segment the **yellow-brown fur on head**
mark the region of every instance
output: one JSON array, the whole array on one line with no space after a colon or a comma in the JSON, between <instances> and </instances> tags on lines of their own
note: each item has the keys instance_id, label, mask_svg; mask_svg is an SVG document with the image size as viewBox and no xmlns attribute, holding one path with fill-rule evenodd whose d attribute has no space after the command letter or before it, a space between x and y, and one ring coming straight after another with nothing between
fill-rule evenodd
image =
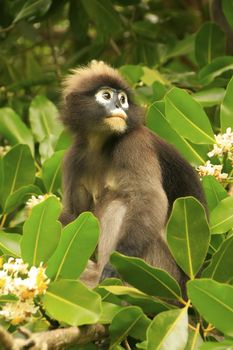
<instances>
[{"instance_id":1,"label":"yellow-brown fur on head","mask_svg":"<svg viewBox=\"0 0 233 350\"><path fill-rule=\"evenodd\" d=\"M86 66L81 67L71 70L71 74L66 77L63 82L63 97L65 98L71 93L75 91L82 91L86 82L94 81L101 76L110 77L115 80L122 83L123 80L118 71L102 61L93 60Z\"/></svg>"}]
</instances>

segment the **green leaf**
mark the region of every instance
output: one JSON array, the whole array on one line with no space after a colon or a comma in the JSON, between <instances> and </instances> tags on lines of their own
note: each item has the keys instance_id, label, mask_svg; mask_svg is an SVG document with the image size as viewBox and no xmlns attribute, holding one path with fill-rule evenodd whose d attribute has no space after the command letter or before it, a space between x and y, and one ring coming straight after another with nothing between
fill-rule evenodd
<instances>
[{"instance_id":1,"label":"green leaf","mask_svg":"<svg viewBox=\"0 0 233 350\"><path fill-rule=\"evenodd\" d=\"M16 143L27 144L30 148L33 155L34 152L34 147L33 138L31 132L22 121L20 117L10 108L0 108L0 134L1 134L13 145L18 144Z\"/></svg>"},{"instance_id":2,"label":"green leaf","mask_svg":"<svg viewBox=\"0 0 233 350\"><path fill-rule=\"evenodd\" d=\"M41 190L36 186L34 185L27 185L29 186L24 186L20 188L8 197L6 201L5 208L5 212L8 213L12 212L15 209L26 202L32 195L36 195L37 196L42 194Z\"/></svg>"},{"instance_id":3,"label":"green leaf","mask_svg":"<svg viewBox=\"0 0 233 350\"><path fill-rule=\"evenodd\" d=\"M45 295L42 300L43 301L43 305L47 313L53 318L61 322L64 322L68 324L73 326L77 326L96 323L99 319L101 315L101 300L100 296L96 293L90 290L83 284L79 281L71 280L59 280L61 281L52 282L47 290Z\"/></svg>"},{"instance_id":4,"label":"green leaf","mask_svg":"<svg viewBox=\"0 0 233 350\"><path fill-rule=\"evenodd\" d=\"M176 42L174 48L173 46L171 50L169 50L165 57L166 59L166 60L174 57L183 56L193 52L194 50L194 43L195 35L187 35L185 38Z\"/></svg>"},{"instance_id":5,"label":"green leaf","mask_svg":"<svg viewBox=\"0 0 233 350\"><path fill-rule=\"evenodd\" d=\"M64 228L61 237L59 244L54 254L48 262L47 273L50 278L58 279L59 278L70 278L75 279L79 277L84 270L88 260L95 250L98 241L99 233L99 227L98 220L90 213L86 212L81 214L78 218Z\"/></svg>"},{"instance_id":6,"label":"green leaf","mask_svg":"<svg viewBox=\"0 0 233 350\"><path fill-rule=\"evenodd\" d=\"M176 131L180 135L194 143L199 144L211 144L215 143L214 135L212 130L211 125L206 114L199 103L194 100L186 91L178 88L174 88L169 91L165 97L165 111L166 117L169 122Z\"/></svg>"},{"instance_id":7,"label":"green leaf","mask_svg":"<svg viewBox=\"0 0 233 350\"><path fill-rule=\"evenodd\" d=\"M109 328L109 332L111 341L110 345L109 350L114 349L115 346L120 343L129 335L137 339L144 340L146 337L146 331L151 321L145 316L140 308L133 306L128 306L123 309L117 313L113 319L111 324Z\"/></svg>"},{"instance_id":8,"label":"green leaf","mask_svg":"<svg viewBox=\"0 0 233 350\"><path fill-rule=\"evenodd\" d=\"M205 164L207 157L203 159L202 155L198 153L192 145L183 137L173 129L172 125L170 125L165 115L165 106L163 101L159 101L152 104L149 109L146 120L147 122L147 126L153 131L173 145L188 161L192 163L197 165L201 163L201 164Z\"/></svg>"},{"instance_id":9,"label":"green leaf","mask_svg":"<svg viewBox=\"0 0 233 350\"><path fill-rule=\"evenodd\" d=\"M218 205L221 200L229 196L227 192L221 184L217 181L215 177L209 175L203 177L202 182L203 188L205 193L205 197L207 201L208 207L211 211L212 210Z\"/></svg>"},{"instance_id":10,"label":"green leaf","mask_svg":"<svg viewBox=\"0 0 233 350\"><path fill-rule=\"evenodd\" d=\"M141 66L137 65L123 65L119 70L122 75L126 78L129 83L133 85L137 84L140 80L140 79L143 74L143 70Z\"/></svg>"},{"instance_id":11,"label":"green leaf","mask_svg":"<svg viewBox=\"0 0 233 350\"><path fill-rule=\"evenodd\" d=\"M14 20L13 23L16 23L21 20L32 17L32 18L39 17L45 14L49 9L51 5L52 1L50 0L27 0L24 4L22 8L17 15Z\"/></svg>"},{"instance_id":12,"label":"green leaf","mask_svg":"<svg viewBox=\"0 0 233 350\"><path fill-rule=\"evenodd\" d=\"M224 241L217 251L212 257L210 264L207 267L202 273L202 277L206 277L211 278L219 282L223 282L231 284L233 283L233 266L232 262L233 242L233 236L230 237Z\"/></svg>"},{"instance_id":13,"label":"green leaf","mask_svg":"<svg viewBox=\"0 0 233 350\"><path fill-rule=\"evenodd\" d=\"M26 145L18 144L11 149L4 157L2 161L4 176L1 193L0 196L3 208L8 197L10 196L21 187L29 185L33 183L35 178L35 168L34 163L29 147Z\"/></svg>"},{"instance_id":14,"label":"green leaf","mask_svg":"<svg viewBox=\"0 0 233 350\"><path fill-rule=\"evenodd\" d=\"M47 159L43 164L42 169L42 179L46 189L48 193L53 193L57 191L57 190L61 188L61 171L62 161L65 151L58 151L53 154L51 158Z\"/></svg>"},{"instance_id":15,"label":"green leaf","mask_svg":"<svg viewBox=\"0 0 233 350\"><path fill-rule=\"evenodd\" d=\"M41 262L45 263L51 256L54 252L58 244L60 238L61 228L61 224L57 220L61 210L61 206L59 201L56 197L52 196L41 203L33 207L30 217L26 221L23 228L23 236L21 242L21 251L23 260L31 265L38 266Z\"/></svg>"},{"instance_id":16,"label":"green leaf","mask_svg":"<svg viewBox=\"0 0 233 350\"><path fill-rule=\"evenodd\" d=\"M198 280L189 281L187 285L188 291L188 295L193 305L204 318L207 321L213 325L222 332L226 335L233 336L233 287L228 285L219 283L215 281L208 279L200 279Z\"/></svg>"},{"instance_id":17,"label":"green leaf","mask_svg":"<svg viewBox=\"0 0 233 350\"><path fill-rule=\"evenodd\" d=\"M195 53L196 59L200 67L202 67L212 62L213 59L217 57L225 54L226 38L224 33L217 24L210 22L205 22L198 31L196 35L195 46Z\"/></svg>"},{"instance_id":18,"label":"green leaf","mask_svg":"<svg viewBox=\"0 0 233 350\"><path fill-rule=\"evenodd\" d=\"M51 140L51 136L53 136L51 144L56 142L63 129L61 124L58 119L59 115L58 111L55 105L43 95L38 95L32 100L29 111L29 118L32 131L35 138L37 142L42 142L46 138Z\"/></svg>"},{"instance_id":19,"label":"green leaf","mask_svg":"<svg viewBox=\"0 0 233 350\"><path fill-rule=\"evenodd\" d=\"M230 70L233 70L233 56L221 56L223 57L218 57L214 59L211 63L202 68L199 73L199 79L201 83L205 85L209 84L217 77L226 72Z\"/></svg>"},{"instance_id":20,"label":"green leaf","mask_svg":"<svg viewBox=\"0 0 233 350\"><path fill-rule=\"evenodd\" d=\"M106 302L104 302L106 301L102 302L102 311L101 316L99 320L99 323L102 324L111 324L112 320L118 312L123 308L126 306L120 306L112 303Z\"/></svg>"},{"instance_id":21,"label":"green leaf","mask_svg":"<svg viewBox=\"0 0 233 350\"><path fill-rule=\"evenodd\" d=\"M187 342L188 338L188 322L187 307L183 308L184 309L171 310L163 312L154 318L149 327L147 333L147 350L183 350Z\"/></svg>"},{"instance_id":22,"label":"green leaf","mask_svg":"<svg viewBox=\"0 0 233 350\"><path fill-rule=\"evenodd\" d=\"M228 231L232 228L233 228L233 198L232 196L224 199L214 208L210 214L210 227L211 233L216 234L224 233Z\"/></svg>"},{"instance_id":23,"label":"green leaf","mask_svg":"<svg viewBox=\"0 0 233 350\"><path fill-rule=\"evenodd\" d=\"M119 32L122 28L121 19L118 14L114 9L113 5L110 0L82 0L83 7L84 7L90 19L96 23L97 30L98 35L102 38L109 38L113 34Z\"/></svg>"},{"instance_id":24,"label":"green leaf","mask_svg":"<svg viewBox=\"0 0 233 350\"><path fill-rule=\"evenodd\" d=\"M144 73L141 78L142 82L144 82L147 86L151 86L155 81L157 81L164 85L168 83L168 81L162 76L158 70L147 68L149 67L143 67L143 73Z\"/></svg>"},{"instance_id":25,"label":"green leaf","mask_svg":"<svg viewBox=\"0 0 233 350\"><path fill-rule=\"evenodd\" d=\"M233 131L233 117L232 119L233 111L233 77L232 77L227 86L226 93L220 108L221 131L223 133L225 133L227 128L230 127Z\"/></svg>"},{"instance_id":26,"label":"green leaf","mask_svg":"<svg viewBox=\"0 0 233 350\"><path fill-rule=\"evenodd\" d=\"M22 237L21 235L12 233L6 233L2 231L0 231L0 249L3 253L12 257L19 257L21 256L20 247L20 241Z\"/></svg>"},{"instance_id":27,"label":"green leaf","mask_svg":"<svg viewBox=\"0 0 233 350\"><path fill-rule=\"evenodd\" d=\"M0 298L0 305L3 304L7 303L16 302L19 300L17 296L13 294L10 294L6 295L1 295Z\"/></svg>"},{"instance_id":28,"label":"green leaf","mask_svg":"<svg viewBox=\"0 0 233 350\"><path fill-rule=\"evenodd\" d=\"M48 135L50 136L46 136L40 143L39 148L39 152L41 159L42 164L45 160L51 158L54 153L55 145L57 141L57 136L53 135Z\"/></svg>"},{"instance_id":29,"label":"green leaf","mask_svg":"<svg viewBox=\"0 0 233 350\"><path fill-rule=\"evenodd\" d=\"M188 341L184 349L185 350L199 350L201 345L203 344L203 341L201 336L199 332L199 327L197 327L195 331L194 331L190 329L189 328Z\"/></svg>"},{"instance_id":30,"label":"green leaf","mask_svg":"<svg viewBox=\"0 0 233 350\"><path fill-rule=\"evenodd\" d=\"M110 261L117 269L120 274L128 283L147 294L170 299L176 299L180 300L181 292L179 286L175 280L168 273L163 270L153 267L145 263L142 259L131 257L125 256L116 252L111 255Z\"/></svg>"},{"instance_id":31,"label":"green leaf","mask_svg":"<svg viewBox=\"0 0 233 350\"><path fill-rule=\"evenodd\" d=\"M233 1L231 0L223 0L221 3L222 9L225 16L228 22L233 29L233 20L232 16L233 10Z\"/></svg>"},{"instance_id":32,"label":"green leaf","mask_svg":"<svg viewBox=\"0 0 233 350\"><path fill-rule=\"evenodd\" d=\"M216 87L212 87L214 88L204 89L206 90L201 90L197 92L192 95L194 99L198 102L204 107L209 107L213 106L218 105L222 102L225 94L225 90L224 88Z\"/></svg>"},{"instance_id":33,"label":"green leaf","mask_svg":"<svg viewBox=\"0 0 233 350\"><path fill-rule=\"evenodd\" d=\"M70 147L72 143L72 137L71 133L67 130L63 130L58 139L56 144L55 151L60 151L68 149L68 147Z\"/></svg>"},{"instance_id":34,"label":"green leaf","mask_svg":"<svg viewBox=\"0 0 233 350\"><path fill-rule=\"evenodd\" d=\"M205 212L205 211L201 204L193 197L188 197L184 198L180 198L175 201L173 205L173 209L167 225L167 241L170 249L177 263L188 276L193 279L200 269L205 259L208 250L210 238L210 234Z\"/></svg>"},{"instance_id":35,"label":"green leaf","mask_svg":"<svg viewBox=\"0 0 233 350\"><path fill-rule=\"evenodd\" d=\"M226 341L228 340L221 342L207 342L203 343L203 345L197 350L233 350L233 342L231 341Z\"/></svg>"},{"instance_id":36,"label":"green leaf","mask_svg":"<svg viewBox=\"0 0 233 350\"><path fill-rule=\"evenodd\" d=\"M174 307L162 301L155 297L147 295L137 289L132 287L122 286L112 285L108 285L110 286L102 286L98 288L103 288L111 293L116 295L119 296L123 296L122 299L126 301L130 304L132 305L139 306L145 313L150 314L156 314L170 309Z\"/></svg>"}]
</instances>

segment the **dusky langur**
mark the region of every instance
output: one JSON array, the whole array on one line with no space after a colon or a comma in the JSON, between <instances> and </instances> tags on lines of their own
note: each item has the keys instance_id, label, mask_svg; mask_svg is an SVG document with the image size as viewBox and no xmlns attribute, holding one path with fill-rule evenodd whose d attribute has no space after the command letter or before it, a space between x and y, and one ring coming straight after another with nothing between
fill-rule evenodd
<instances>
[{"instance_id":1,"label":"dusky langur","mask_svg":"<svg viewBox=\"0 0 233 350\"><path fill-rule=\"evenodd\" d=\"M63 122L74 134L74 142L66 154L63 167L63 178L64 208L61 218L62 223L66 225L84 211L92 211L100 221L101 233L97 251L98 261L98 274L100 279L115 276L116 272L109 263L109 256L115 250L123 254L142 258L150 264L166 270L180 282L183 278L181 270L177 266L167 246L164 234L165 226L174 201L177 197L194 196L205 205L205 200L198 176L192 168L174 148L154 133L144 126L144 114L141 108L134 103L131 91L128 85L116 70L102 62L94 62L85 67L76 69L64 82L63 98L64 104L61 118Z\"/></svg>"}]
</instances>

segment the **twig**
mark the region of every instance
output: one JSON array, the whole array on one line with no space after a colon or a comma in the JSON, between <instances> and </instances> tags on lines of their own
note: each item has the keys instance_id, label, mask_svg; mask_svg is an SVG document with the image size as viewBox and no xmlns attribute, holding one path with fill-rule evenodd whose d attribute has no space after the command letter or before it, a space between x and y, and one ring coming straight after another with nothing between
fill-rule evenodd
<instances>
[{"instance_id":1,"label":"twig","mask_svg":"<svg viewBox=\"0 0 233 350\"><path fill-rule=\"evenodd\" d=\"M23 339L19 338L15 338L2 327L0 327L0 348L6 350L22 350L27 348L29 350L58 350L63 349L67 346L75 345L80 344L84 344L101 339L108 334L107 333L106 328L102 325L92 325L79 328L75 327L61 328L54 330L38 333L32 333L22 328L18 330L27 338Z\"/></svg>"},{"instance_id":2,"label":"twig","mask_svg":"<svg viewBox=\"0 0 233 350\"><path fill-rule=\"evenodd\" d=\"M14 23L10 25L9 26L4 28L0 28L0 34L6 32L7 32L14 28L15 24Z\"/></svg>"}]
</instances>

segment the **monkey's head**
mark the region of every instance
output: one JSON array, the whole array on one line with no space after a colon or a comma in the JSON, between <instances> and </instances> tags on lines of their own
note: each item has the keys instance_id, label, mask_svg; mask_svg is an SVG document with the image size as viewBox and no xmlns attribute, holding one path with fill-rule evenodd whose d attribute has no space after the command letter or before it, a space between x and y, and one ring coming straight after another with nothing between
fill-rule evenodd
<instances>
[{"instance_id":1,"label":"monkey's head","mask_svg":"<svg viewBox=\"0 0 233 350\"><path fill-rule=\"evenodd\" d=\"M73 131L78 133L83 132L93 134L99 133L112 134L122 134L144 123L144 116L141 110L133 101L132 94L128 85L116 70L102 62L94 61L86 67L73 70L71 75L66 78L64 82L64 88L63 92L64 102L64 107L62 117L62 122Z\"/></svg>"}]
</instances>

